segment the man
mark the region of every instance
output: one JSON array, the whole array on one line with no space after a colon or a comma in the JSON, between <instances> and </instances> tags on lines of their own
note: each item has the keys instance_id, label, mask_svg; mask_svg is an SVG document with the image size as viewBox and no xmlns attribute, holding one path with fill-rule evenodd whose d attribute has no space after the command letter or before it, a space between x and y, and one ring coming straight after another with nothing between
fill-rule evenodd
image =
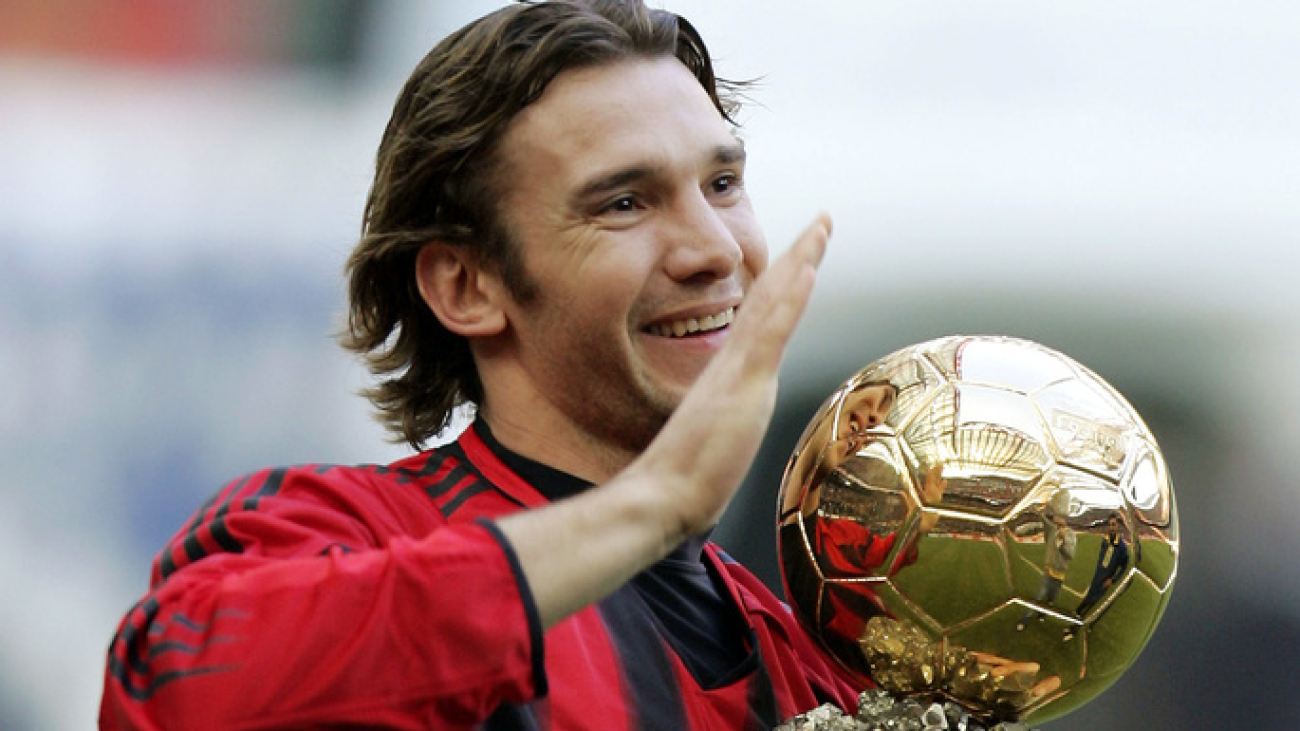
<instances>
[{"instance_id":1,"label":"man","mask_svg":"<svg viewBox=\"0 0 1300 731\"><path fill-rule=\"evenodd\" d=\"M1085 617L1127 567L1129 562L1129 553L1127 544L1121 536L1119 518L1112 514L1107 520L1107 533L1101 544L1093 577L1087 592L1076 610L1076 614L1081 618Z\"/></svg>"},{"instance_id":2,"label":"man","mask_svg":"<svg viewBox=\"0 0 1300 731\"><path fill-rule=\"evenodd\" d=\"M1044 564L1040 587L1034 600L1039 604L1050 606L1056 601L1065 578L1065 574L1074 556L1077 540L1075 532L1067 525L1065 517L1056 506L1049 505L1047 509L1048 520L1044 523ZM1017 631L1023 631L1031 619L1042 617L1041 613L1032 608L1027 610L1016 625Z\"/></svg>"},{"instance_id":3,"label":"man","mask_svg":"<svg viewBox=\"0 0 1300 731\"><path fill-rule=\"evenodd\" d=\"M768 727L829 700L850 708L856 691L798 628L787 609L752 576L704 540L749 468L773 409L779 359L810 292L831 224L821 216L772 267L744 187L745 151L731 130L728 86L716 82L704 43L686 21L638 2L592 1L511 5L449 36L420 63L399 98L381 145L362 238L350 261L351 313L345 344L365 356L381 383L369 394L387 424L417 449L444 428L457 404L474 403L478 418L456 442L383 467L315 466L269 470L236 481L211 500L158 556L149 593L125 618L109 653L100 728L748 729Z\"/></svg>"}]
</instances>

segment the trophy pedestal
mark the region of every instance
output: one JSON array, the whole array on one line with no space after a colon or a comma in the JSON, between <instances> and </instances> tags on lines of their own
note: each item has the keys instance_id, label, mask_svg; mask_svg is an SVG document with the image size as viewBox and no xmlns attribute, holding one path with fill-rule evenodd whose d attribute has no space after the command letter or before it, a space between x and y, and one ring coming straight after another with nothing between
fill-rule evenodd
<instances>
[{"instance_id":1,"label":"trophy pedestal","mask_svg":"<svg viewBox=\"0 0 1300 731\"><path fill-rule=\"evenodd\" d=\"M864 691L859 697L858 711L854 716L846 715L830 703L808 712L799 714L780 725L774 731L1034 731L1029 727L1019 722L1003 722L987 726L953 702L925 703L910 698L896 699L887 692L879 689Z\"/></svg>"}]
</instances>

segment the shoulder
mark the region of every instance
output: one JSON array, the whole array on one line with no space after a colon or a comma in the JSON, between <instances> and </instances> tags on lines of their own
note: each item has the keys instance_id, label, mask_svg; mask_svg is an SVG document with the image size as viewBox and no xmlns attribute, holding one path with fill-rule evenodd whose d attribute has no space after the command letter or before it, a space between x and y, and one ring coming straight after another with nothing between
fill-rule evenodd
<instances>
[{"instance_id":1,"label":"shoulder","mask_svg":"<svg viewBox=\"0 0 1300 731\"><path fill-rule=\"evenodd\" d=\"M200 517L206 509L208 514L271 510L295 504L319 504L341 512L364 512L379 507L385 497L399 496L421 481L420 471L407 466L404 461L388 465L358 465L310 464L261 468L228 482L200 511Z\"/></svg>"},{"instance_id":2,"label":"shoulder","mask_svg":"<svg viewBox=\"0 0 1300 731\"><path fill-rule=\"evenodd\" d=\"M385 464L340 465L336 464L311 464L263 469L238 478L227 485L213 500L231 509L284 510L315 505L365 521L398 522L390 529L400 533L422 533L428 530L426 515L448 518L470 497L493 493L489 482L456 442Z\"/></svg>"},{"instance_id":3,"label":"shoulder","mask_svg":"<svg viewBox=\"0 0 1300 731\"><path fill-rule=\"evenodd\" d=\"M165 580L180 570L205 558L260 555L285 557L322 554L334 549L349 551L384 545L397 536L421 536L445 522L429 494L458 465L446 452L433 450L386 465L311 464L269 467L250 472L228 482L190 516L160 552L154 563L153 584Z\"/></svg>"},{"instance_id":4,"label":"shoulder","mask_svg":"<svg viewBox=\"0 0 1300 731\"><path fill-rule=\"evenodd\" d=\"M230 482L217 496L229 500L260 500L271 498L286 500L329 500L334 507L344 508L353 500L402 497L427 499L429 491L434 490L449 478L459 480L468 474L466 461L455 450L440 449L422 452L388 464L307 464L264 468L244 475Z\"/></svg>"},{"instance_id":5,"label":"shoulder","mask_svg":"<svg viewBox=\"0 0 1300 731\"><path fill-rule=\"evenodd\" d=\"M719 570L719 574L726 585L741 601L747 611L752 614L757 610L775 615L783 621L792 615L787 605L777 597L765 583L716 544L708 543L705 548L706 555L711 556Z\"/></svg>"}]
</instances>

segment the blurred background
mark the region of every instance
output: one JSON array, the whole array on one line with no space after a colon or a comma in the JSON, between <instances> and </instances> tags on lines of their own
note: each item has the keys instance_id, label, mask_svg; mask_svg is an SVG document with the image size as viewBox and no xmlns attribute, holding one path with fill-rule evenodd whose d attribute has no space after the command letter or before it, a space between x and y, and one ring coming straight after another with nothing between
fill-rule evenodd
<instances>
[{"instance_id":1,"label":"blurred background","mask_svg":"<svg viewBox=\"0 0 1300 731\"><path fill-rule=\"evenodd\" d=\"M773 512L780 472L805 423L828 393L859 366L912 342L961 331L1034 338L1087 364L1130 397L1162 443L1176 483L1184 537L1179 580L1162 627L1118 686L1046 729L1292 729L1299 711L1294 675L1300 644L1300 489L1300 392L1294 374L1300 344L1300 6L1287 0L910 3L811 2L668 2L702 29L724 76L761 79L742 118L751 160L748 186L776 252L821 208L836 215L836 233L811 311L786 362L780 406L763 454L716 537L776 586ZM120 617L146 588L152 555L198 504L226 481L257 466L306 462L380 462L399 457L355 394L366 374L331 341L344 307L341 266L356 236L376 146L396 92L415 63L441 36L502 3L375 0L8 0L0 5L0 635L0 729L22 731L94 727L106 648Z\"/></svg>"}]
</instances>

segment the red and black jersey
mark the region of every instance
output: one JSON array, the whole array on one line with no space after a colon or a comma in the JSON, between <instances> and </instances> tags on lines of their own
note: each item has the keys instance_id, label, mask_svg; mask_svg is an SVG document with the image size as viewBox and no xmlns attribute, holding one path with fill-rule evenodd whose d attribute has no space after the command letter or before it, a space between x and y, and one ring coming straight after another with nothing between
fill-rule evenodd
<instances>
[{"instance_id":1,"label":"red and black jersey","mask_svg":"<svg viewBox=\"0 0 1300 731\"><path fill-rule=\"evenodd\" d=\"M547 498L512 470L472 427L455 443L385 466L304 466L263 471L230 484L197 512L160 553L154 564L150 591L124 618L109 651L100 729L247 729L345 727L408 729L666 730L767 728L829 700L852 709L856 693L844 675L797 626L790 612L757 579L710 544L698 555L740 621L745 648L731 672L700 678L700 671L633 582L542 633L540 620L510 547L491 520L546 503Z\"/></svg>"}]
</instances>

